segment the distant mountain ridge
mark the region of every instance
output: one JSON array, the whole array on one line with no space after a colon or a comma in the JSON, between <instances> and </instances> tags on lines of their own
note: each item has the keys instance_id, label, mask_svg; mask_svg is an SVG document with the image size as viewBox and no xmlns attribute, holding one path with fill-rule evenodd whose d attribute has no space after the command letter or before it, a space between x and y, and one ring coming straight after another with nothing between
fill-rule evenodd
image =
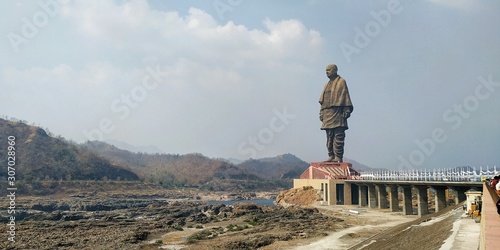
<instances>
[{"instance_id":1,"label":"distant mountain ridge","mask_svg":"<svg viewBox=\"0 0 500 250\"><path fill-rule=\"evenodd\" d=\"M129 168L144 180L151 182L156 182L166 187L187 186L191 187L206 188L214 190L226 190L232 187L236 189L254 189L260 187L276 188L279 187L286 187L286 184L281 182L274 183L264 180L255 174L247 170L238 167L226 161L217 159L212 159L197 153L193 154L180 155L176 154L153 154L135 153L121 149L103 142L97 141L84 143L84 147L116 164Z\"/></svg>"},{"instance_id":2,"label":"distant mountain ridge","mask_svg":"<svg viewBox=\"0 0 500 250\"><path fill-rule=\"evenodd\" d=\"M310 164L306 162L291 154L285 154L274 157L272 157L257 159L250 159L243 162L237 165L239 168L245 169L258 175L259 177L267 179L288 179L299 178L300 174L307 169Z\"/></svg>"},{"instance_id":3,"label":"distant mountain ridge","mask_svg":"<svg viewBox=\"0 0 500 250\"><path fill-rule=\"evenodd\" d=\"M173 154L132 152L101 141L95 141L78 144L70 142L61 137L51 137L41 128L28 125L23 122L0 119L0 138L6 138L11 135L16 136L16 154L19 171L16 177L27 182L46 180L139 180L160 184L165 187L188 187L207 188L213 190L233 190L291 188L293 178L299 178L300 174L308 168L308 163L291 154L285 154L277 156L258 159L251 159L244 161L217 159L210 158L197 153L183 155ZM354 161L350 161L358 171L364 171L367 167ZM0 147L0 154L7 155L6 147ZM6 178L7 171L0 172L0 178ZM128 145L133 148L141 148Z\"/></svg>"},{"instance_id":4,"label":"distant mountain ridge","mask_svg":"<svg viewBox=\"0 0 500 250\"><path fill-rule=\"evenodd\" d=\"M128 143L121 141L111 139L109 140L105 140L106 143L115 146L120 149L129 150L127 151L133 152L140 153L138 152L150 154L162 153L160 149L156 147L151 145L145 146L140 146L132 145Z\"/></svg>"},{"instance_id":5,"label":"distant mountain ridge","mask_svg":"<svg viewBox=\"0 0 500 250\"><path fill-rule=\"evenodd\" d=\"M9 121L4 119L0 119L0 138L15 137L16 179L29 182L33 180L100 180L104 179L121 180L139 180L138 176L130 171L117 165L113 165L108 161L97 155L76 145L59 138L55 138L48 135L43 129L20 122ZM7 156L7 147L5 143L0 149L0 155ZM0 171L0 177L6 179L7 171Z\"/></svg>"}]
</instances>

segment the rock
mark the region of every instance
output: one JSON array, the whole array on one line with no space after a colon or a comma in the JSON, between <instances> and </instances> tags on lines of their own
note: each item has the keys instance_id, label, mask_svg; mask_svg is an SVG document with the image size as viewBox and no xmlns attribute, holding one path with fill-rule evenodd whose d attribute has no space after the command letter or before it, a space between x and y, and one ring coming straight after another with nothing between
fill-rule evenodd
<instances>
[{"instance_id":1,"label":"rock","mask_svg":"<svg viewBox=\"0 0 500 250\"><path fill-rule=\"evenodd\" d=\"M146 240L149 234L149 232L147 231L136 231L138 232L134 232L133 235L125 240L126 243L138 243L140 241Z\"/></svg>"},{"instance_id":2,"label":"rock","mask_svg":"<svg viewBox=\"0 0 500 250\"><path fill-rule=\"evenodd\" d=\"M255 203L245 202L240 202L233 204L233 214L239 216L247 214L251 214L262 211L260 206Z\"/></svg>"}]
</instances>

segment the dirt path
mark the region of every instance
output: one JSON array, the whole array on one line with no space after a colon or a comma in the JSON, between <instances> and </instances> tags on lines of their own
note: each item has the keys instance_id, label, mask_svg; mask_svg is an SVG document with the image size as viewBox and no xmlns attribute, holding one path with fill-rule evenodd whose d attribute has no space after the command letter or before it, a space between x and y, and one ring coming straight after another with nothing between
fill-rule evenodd
<instances>
[{"instance_id":1,"label":"dirt path","mask_svg":"<svg viewBox=\"0 0 500 250\"><path fill-rule=\"evenodd\" d=\"M330 234L326 237L320 240L308 245L300 246L293 249L296 250L315 250L348 249L355 241L359 241L361 239L355 240L358 237L345 237L352 235L363 235L368 236L369 232L374 232L398 225L407 221L412 220L410 219L406 220L397 220L386 223L374 225L355 226L336 232ZM374 229L380 229L375 231Z\"/></svg>"},{"instance_id":2,"label":"dirt path","mask_svg":"<svg viewBox=\"0 0 500 250\"><path fill-rule=\"evenodd\" d=\"M357 206L316 206L322 213L344 219L344 227L337 228L333 231L325 231L325 237L319 238L307 238L300 240L285 242L279 241L262 249L269 250L296 250L347 249L351 246L359 243L391 227L414 220L417 216L405 216L401 213L395 213L384 210L360 208Z\"/></svg>"},{"instance_id":3,"label":"dirt path","mask_svg":"<svg viewBox=\"0 0 500 250\"><path fill-rule=\"evenodd\" d=\"M459 238L455 237L460 234L468 237L467 231L471 227L461 227L461 208L457 207L449 207L435 214L430 214L410 222L399 225L389 229L386 231L352 247L349 249L373 249L382 250L405 249L424 249L428 250L451 249L456 249L454 243ZM469 249L477 249L477 244L476 246ZM463 221L465 226L468 221Z\"/></svg>"}]
</instances>

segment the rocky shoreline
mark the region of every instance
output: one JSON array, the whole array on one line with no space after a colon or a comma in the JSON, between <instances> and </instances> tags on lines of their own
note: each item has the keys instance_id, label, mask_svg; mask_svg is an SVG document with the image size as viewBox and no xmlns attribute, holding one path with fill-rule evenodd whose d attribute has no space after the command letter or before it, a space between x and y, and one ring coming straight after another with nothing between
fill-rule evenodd
<instances>
[{"instance_id":1,"label":"rocky shoreline","mask_svg":"<svg viewBox=\"0 0 500 250\"><path fill-rule=\"evenodd\" d=\"M5 249L156 249L163 245L169 245L168 240L163 236L173 232L180 232L196 229L194 233L189 235L183 242L185 249L253 249L271 244L275 241L286 241L300 238L320 236L323 230L333 230L342 219L322 214L315 208L285 208L278 206L263 206L252 203L237 203L231 206L220 204L207 205L207 200L261 199L273 197L277 194L272 192L256 193L195 193L191 190L182 193L177 190L164 193L143 194L111 193L86 193L64 197L47 196L41 197L19 197L17 201L16 218L16 233L15 242L1 241L0 248ZM6 224L9 218L6 210L1 212L0 221Z\"/></svg>"}]
</instances>

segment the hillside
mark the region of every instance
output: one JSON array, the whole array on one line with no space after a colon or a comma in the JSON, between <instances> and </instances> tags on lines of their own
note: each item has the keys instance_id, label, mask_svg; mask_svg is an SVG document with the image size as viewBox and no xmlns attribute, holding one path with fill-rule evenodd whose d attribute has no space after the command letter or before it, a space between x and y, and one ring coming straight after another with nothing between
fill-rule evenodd
<instances>
[{"instance_id":1,"label":"hillside","mask_svg":"<svg viewBox=\"0 0 500 250\"><path fill-rule=\"evenodd\" d=\"M295 156L291 154L285 154L274 157L257 159L250 159L243 162L237 165L240 169L245 169L258 175L259 177L267 179L289 179L298 178L303 171L309 166L309 163L303 161Z\"/></svg>"},{"instance_id":2,"label":"hillside","mask_svg":"<svg viewBox=\"0 0 500 250\"><path fill-rule=\"evenodd\" d=\"M83 149L62 139L49 136L44 130L38 127L28 125L21 122L17 122L0 119L0 135L2 146L0 146L0 155L7 156L7 139L10 135L15 137L15 158L16 179L27 183L35 180L100 180L104 179L121 180L140 180L137 175L128 170L113 164L91 152ZM0 178L6 179L7 171L0 171Z\"/></svg>"},{"instance_id":3,"label":"hillside","mask_svg":"<svg viewBox=\"0 0 500 250\"><path fill-rule=\"evenodd\" d=\"M354 160L345 158L344 160L352 164L353 168L359 172L371 171L382 170L386 170L384 169L377 169L371 168L365 165Z\"/></svg>"},{"instance_id":4,"label":"hillside","mask_svg":"<svg viewBox=\"0 0 500 250\"><path fill-rule=\"evenodd\" d=\"M16 137L16 179L23 181L29 185L37 181L82 180L142 180L146 182L159 184L165 187L192 187L213 190L271 190L279 188L289 188L293 185L291 179L296 178L310 165L291 154L259 159L252 159L236 164L220 159L213 159L197 153L183 155L154 153L156 154L136 153L121 149L107 143L95 141L82 144L71 143L60 137L56 138L48 135L43 129L35 126L30 126L22 122L0 119L0 138L4 138L4 146L0 146L0 154L7 155L7 137L12 135ZM0 178L6 179L8 171L0 172Z\"/></svg>"},{"instance_id":5,"label":"hillside","mask_svg":"<svg viewBox=\"0 0 500 250\"><path fill-rule=\"evenodd\" d=\"M135 153L121 149L103 142L95 141L85 143L83 146L105 158L117 165L124 166L130 169L146 181L158 183L165 187L170 187L185 186L203 188L214 190L267 189L272 189L280 187L289 187L281 182L269 182L248 171L222 160L214 159L209 158L200 154L189 154L185 155L169 154L153 154Z\"/></svg>"}]
</instances>

